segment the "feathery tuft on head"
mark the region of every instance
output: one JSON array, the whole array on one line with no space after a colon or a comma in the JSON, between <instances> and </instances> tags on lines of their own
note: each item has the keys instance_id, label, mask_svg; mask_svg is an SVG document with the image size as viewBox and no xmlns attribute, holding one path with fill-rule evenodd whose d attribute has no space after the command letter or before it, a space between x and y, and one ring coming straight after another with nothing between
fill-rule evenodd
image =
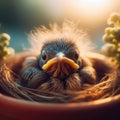
<instances>
[{"instance_id":1,"label":"feathery tuft on head","mask_svg":"<svg viewBox=\"0 0 120 120\"><path fill-rule=\"evenodd\" d=\"M93 45L92 45L90 40L88 38L87 34L83 31L78 28L77 24L73 24L75 23L68 21L66 22L65 20L61 26L55 23L53 24L49 24L49 28L47 28L44 26L39 27L32 31L31 32L29 35L30 41L32 48L30 50L35 53L38 54L40 53L42 46L46 43L51 41L55 41L63 39L67 41L71 41L71 42L75 43L80 51L81 55L85 55L86 52L91 50L92 48L93 50Z\"/></svg>"}]
</instances>

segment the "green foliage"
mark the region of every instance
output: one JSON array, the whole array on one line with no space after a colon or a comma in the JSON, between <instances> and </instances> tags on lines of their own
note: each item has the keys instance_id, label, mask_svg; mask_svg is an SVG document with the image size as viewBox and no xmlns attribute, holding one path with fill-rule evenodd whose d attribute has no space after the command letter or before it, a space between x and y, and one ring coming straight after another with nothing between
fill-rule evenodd
<instances>
[{"instance_id":1,"label":"green foliage","mask_svg":"<svg viewBox=\"0 0 120 120\"><path fill-rule=\"evenodd\" d=\"M105 33L103 37L104 42L106 42L106 43L102 48L103 53L107 56L111 58L110 59L112 62L113 63L118 67L116 68L120 68L120 14L118 13L114 13L112 14L111 15L109 19L108 18L108 23L109 25L113 25L113 27L109 27L105 29Z\"/></svg>"},{"instance_id":2,"label":"green foliage","mask_svg":"<svg viewBox=\"0 0 120 120\"><path fill-rule=\"evenodd\" d=\"M0 36L0 60L2 60L6 59L7 56L13 54L14 54L14 49L8 47L10 40L10 36L6 33L1 33Z\"/></svg>"}]
</instances>

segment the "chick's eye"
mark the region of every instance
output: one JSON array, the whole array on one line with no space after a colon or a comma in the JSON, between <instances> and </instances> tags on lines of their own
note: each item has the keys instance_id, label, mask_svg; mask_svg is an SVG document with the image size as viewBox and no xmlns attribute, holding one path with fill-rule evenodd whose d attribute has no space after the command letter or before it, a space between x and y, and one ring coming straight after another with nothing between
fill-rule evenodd
<instances>
[{"instance_id":1,"label":"chick's eye","mask_svg":"<svg viewBox=\"0 0 120 120\"><path fill-rule=\"evenodd\" d=\"M45 60L46 60L47 57L45 52L43 52L42 55L42 59Z\"/></svg>"},{"instance_id":2,"label":"chick's eye","mask_svg":"<svg viewBox=\"0 0 120 120\"><path fill-rule=\"evenodd\" d=\"M75 55L75 59L78 59L79 57L78 53L75 53L74 57Z\"/></svg>"}]
</instances>

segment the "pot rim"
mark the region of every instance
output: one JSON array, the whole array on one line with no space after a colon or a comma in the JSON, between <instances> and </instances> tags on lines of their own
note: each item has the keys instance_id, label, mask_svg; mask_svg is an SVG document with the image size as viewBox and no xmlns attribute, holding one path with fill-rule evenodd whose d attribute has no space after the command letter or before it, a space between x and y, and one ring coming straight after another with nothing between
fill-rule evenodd
<instances>
[{"instance_id":1,"label":"pot rim","mask_svg":"<svg viewBox=\"0 0 120 120\"><path fill-rule=\"evenodd\" d=\"M80 111L80 110L82 111L88 109L86 110L91 109L105 107L113 105L120 103L120 95L113 96L108 98L101 99L88 102L72 103L46 103L40 102L42 103L28 101L26 100L21 100L17 99L7 96L6 96L2 94L0 94L0 105L4 106L4 110L6 106L8 110L10 106L11 107L15 107L14 108L18 107L21 108L23 107L27 109L33 108L31 109L33 109L52 110L50 109L57 110L72 110L76 109Z\"/></svg>"}]
</instances>

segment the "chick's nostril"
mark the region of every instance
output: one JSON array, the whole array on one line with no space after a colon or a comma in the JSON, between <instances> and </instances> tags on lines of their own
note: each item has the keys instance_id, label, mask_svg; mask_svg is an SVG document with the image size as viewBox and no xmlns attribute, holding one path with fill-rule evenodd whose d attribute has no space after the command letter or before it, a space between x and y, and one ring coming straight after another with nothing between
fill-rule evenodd
<instances>
[{"instance_id":1,"label":"chick's nostril","mask_svg":"<svg viewBox=\"0 0 120 120\"><path fill-rule=\"evenodd\" d=\"M59 59L63 58L64 56L65 58L65 54L61 52L60 52L56 54L56 57Z\"/></svg>"}]
</instances>

